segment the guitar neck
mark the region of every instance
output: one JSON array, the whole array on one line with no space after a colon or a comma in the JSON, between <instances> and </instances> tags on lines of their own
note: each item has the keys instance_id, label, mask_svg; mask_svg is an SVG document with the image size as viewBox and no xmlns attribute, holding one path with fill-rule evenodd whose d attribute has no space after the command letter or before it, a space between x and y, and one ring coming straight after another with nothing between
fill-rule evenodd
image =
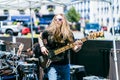
<instances>
[{"instance_id":1,"label":"guitar neck","mask_svg":"<svg viewBox=\"0 0 120 80\"><path fill-rule=\"evenodd\" d=\"M70 43L72 44L67 45L56 50L54 50L55 55L57 55L61 53L74 47L75 46L74 43ZM89 37L86 37L78 40L82 40L80 41L84 42L89 39L87 38Z\"/></svg>"}]
</instances>

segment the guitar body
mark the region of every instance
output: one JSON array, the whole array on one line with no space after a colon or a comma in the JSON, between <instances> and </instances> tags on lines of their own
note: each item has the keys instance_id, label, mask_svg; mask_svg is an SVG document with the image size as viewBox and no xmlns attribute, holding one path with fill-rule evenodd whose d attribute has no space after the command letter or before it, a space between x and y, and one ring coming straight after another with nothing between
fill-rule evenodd
<instances>
[{"instance_id":1,"label":"guitar body","mask_svg":"<svg viewBox=\"0 0 120 80\"><path fill-rule=\"evenodd\" d=\"M41 49L40 51L40 47L38 43L37 42L34 46L33 52L35 53L35 57L40 59L39 60L40 65L43 69L48 68L51 63L54 62L62 60L64 57L64 55L63 54L57 55L55 55L54 50L51 50L47 49L49 50L49 54L47 55L42 54Z\"/></svg>"}]
</instances>

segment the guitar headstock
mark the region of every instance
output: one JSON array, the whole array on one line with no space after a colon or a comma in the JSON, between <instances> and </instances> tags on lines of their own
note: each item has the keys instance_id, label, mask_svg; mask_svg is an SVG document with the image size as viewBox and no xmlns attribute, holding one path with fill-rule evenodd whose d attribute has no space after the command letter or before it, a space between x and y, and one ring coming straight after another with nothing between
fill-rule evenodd
<instances>
[{"instance_id":1,"label":"guitar headstock","mask_svg":"<svg viewBox=\"0 0 120 80\"><path fill-rule=\"evenodd\" d=\"M104 36L104 32L100 31L102 32L93 32L88 35L88 38L91 39L95 39L99 37L103 37Z\"/></svg>"}]
</instances>

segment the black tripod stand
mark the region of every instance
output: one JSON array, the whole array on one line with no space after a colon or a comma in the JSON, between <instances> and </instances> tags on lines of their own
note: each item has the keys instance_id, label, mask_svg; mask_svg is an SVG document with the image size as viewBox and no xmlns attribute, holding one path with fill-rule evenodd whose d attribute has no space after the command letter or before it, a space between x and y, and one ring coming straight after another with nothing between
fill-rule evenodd
<instances>
[{"instance_id":1,"label":"black tripod stand","mask_svg":"<svg viewBox=\"0 0 120 80\"><path fill-rule=\"evenodd\" d=\"M32 64L24 64L20 66L23 74L22 80L38 80L38 77L35 71L36 70L36 66L33 62Z\"/></svg>"}]
</instances>

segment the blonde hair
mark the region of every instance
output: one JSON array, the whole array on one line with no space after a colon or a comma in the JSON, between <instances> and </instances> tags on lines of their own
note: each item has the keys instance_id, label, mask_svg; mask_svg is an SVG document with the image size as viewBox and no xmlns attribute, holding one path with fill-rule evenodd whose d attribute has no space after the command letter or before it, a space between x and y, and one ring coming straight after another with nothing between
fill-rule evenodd
<instances>
[{"instance_id":1,"label":"blonde hair","mask_svg":"<svg viewBox=\"0 0 120 80\"><path fill-rule=\"evenodd\" d=\"M73 35L71 29L70 31L70 27L67 21L65 16L62 14L58 14L54 16L51 23L47 29L50 33L52 33L54 40L58 42L63 42L64 40L68 40L69 42L73 42ZM56 16L59 15L63 17L62 20L63 18L63 24L62 22L61 28L56 26L58 26L58 24L56 22Z\"/></svg>"}]
</instances>

